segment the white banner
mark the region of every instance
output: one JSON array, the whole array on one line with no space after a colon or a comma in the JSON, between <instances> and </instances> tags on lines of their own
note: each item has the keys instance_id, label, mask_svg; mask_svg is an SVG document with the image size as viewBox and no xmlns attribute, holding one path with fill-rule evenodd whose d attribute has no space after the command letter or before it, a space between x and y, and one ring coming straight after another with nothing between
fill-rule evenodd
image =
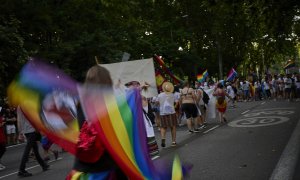
<instances>
[{"instance_id":1,"label":"white banner","mask_svg":"<svg viewBox=\"0 0 300 180\"><path fill-rule=\"evenodd\" d=\"M214 90L212 89L205 89L205 91L208 95L210 98L207 109L207 118L206 116L208 123L213 123L215 122L216 114L216 102L215 104L216 99L213 95Z\"/></svg>"},{"instance_id":2,"label":"white banner","mask_svg":"<svg viewBox=\"0 0 300 180\"><path fill-rule=\"evenodd\" d=\"M121 86L123 86L127 83L131 81L136 81L140 82L141 85L146 82L151 85L150 86L147 90L142 92L143 95L148 98L148 97L152 97L157 95L157 90L155 76L154 65L153 60L154 59L151 58L147 59L138 60L123 62L108 64L99 64L102 66L108 69L112 78L114 85L117 85L119 81L121 82Z\"/></svg>"}]
</instances>

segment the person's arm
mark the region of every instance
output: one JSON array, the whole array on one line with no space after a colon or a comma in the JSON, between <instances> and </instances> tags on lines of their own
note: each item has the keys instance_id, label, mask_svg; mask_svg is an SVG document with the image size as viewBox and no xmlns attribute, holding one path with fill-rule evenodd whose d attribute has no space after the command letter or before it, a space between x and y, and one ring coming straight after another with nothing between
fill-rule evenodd
<instances>
[{"instance_id":1,"label":"person's arm","mask_svg":"<svg viewBox=\"0 0 300 180\"><path fill-rule=\"evenodd\" d=\"M192 92L192 97L194 101L194 102L197 106L198 98L198 97L195 92L193 94Z\"/></svg>"},{"instance_id":2,"label":"person's arm","mask_svg":"<svg viewBox=\"0 0 300 180\"><path fill-rule=\"evenodd\" d=\"M199 102L202 97L202 91L198 89L196 91L196 102Z\"/></svg>"}]
</instances>

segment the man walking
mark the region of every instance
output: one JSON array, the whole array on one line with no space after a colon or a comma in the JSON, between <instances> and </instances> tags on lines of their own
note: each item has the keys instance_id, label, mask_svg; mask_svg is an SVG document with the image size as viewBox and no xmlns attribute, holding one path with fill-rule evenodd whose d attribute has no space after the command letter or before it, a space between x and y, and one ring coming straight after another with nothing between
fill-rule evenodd
<instances>
[{"instance_id":1,"label":"man walking","mask_svg":"<svg viewBox=\"0 0 300 180\"><path fill-rule=\"evenodd\" d=\"M26 166L26 163L28 160L31 149L32 149L36 158L36 159L44 171L48 170L49 169L49 165L42 159L39 153L39 152L37 141L40 139L37 139L41 136L39 134L33 127L26 118L22 111L22 110L19 105L17 109L17 116L19 128L19 139L24 139L26 136L27 142L27 143L24 150L21 162L19 169L18 176L22 177L26 177L31 176L33 175L25 170Z\"/></svg>"}]
</instances>

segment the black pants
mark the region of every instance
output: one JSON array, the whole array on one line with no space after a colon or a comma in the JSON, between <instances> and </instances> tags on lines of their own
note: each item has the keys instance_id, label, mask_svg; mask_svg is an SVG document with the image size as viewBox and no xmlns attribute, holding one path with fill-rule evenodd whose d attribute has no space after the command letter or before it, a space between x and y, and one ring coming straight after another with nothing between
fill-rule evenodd
<instances>
[{"instance_id":1,"label":"black pants","mask_svg":"<svg viewBox=\"0 0 300 180\"><path fill-rule=\"evenodd\" d=\"M19 171L25 171L26 163L28 160L31 149L32 149L36 158L36 159L41 166L41 167L45 167L47 165L41 157L39 153L39 151L37 142L39 135L35 132L31 132L33 133L27 133L25 134L27 141L27 143L24 150L21 162L19 169Z\"/></svg>"},{"instance_id":2,"label":"black pants","mask_svg":"<svg viewBox=\"0 0 300 180\"><path fill-rule=\"evenodd\" d=\"M0 160L4 154L6 150L6 146L5 143L0 143Z\"/></svg>"}]
</instances>

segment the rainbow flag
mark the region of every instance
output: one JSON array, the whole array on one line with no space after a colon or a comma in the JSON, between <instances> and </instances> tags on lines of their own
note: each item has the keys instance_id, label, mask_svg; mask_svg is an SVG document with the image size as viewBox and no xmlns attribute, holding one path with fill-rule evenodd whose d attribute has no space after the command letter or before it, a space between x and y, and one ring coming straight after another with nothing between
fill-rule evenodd
<instances>
[{"instance_id":1,"label":"rainbow flag","mask_svg":"<svg viewBox=\"0 0 300 180\"><path fill-rule=\"evenodd\" d=\"M234 68L231 68L231 69L227 76L227 80L225 81L233 81L238 74L237 73Z\"/></svg>"},{"instance_id":2,"label":"rainbow flag","mask_svg":"<svg viewBox=\"0 0 300 180\"><path fill-rule=\"evenodd\" d=\"M161 87L161 86L166 80L163 75L162 75L160 71L156 71L155 74L156 83L157 87Z\"/></svg>"},{"instance_id":3,"label":"rainbow flag","mask_svg":"<svg viewBox=\"0 0 300 180\"><path fill-rule=\"evenodd\" d=\"M183 82L183 80L182 80L178 77L172 73L172 71L168 68L164 62L159 56L156 55L155 54L153 59L159 64L159 68L162 70L172 78L175 84L178 84Z\"/></svg>"},{"instance_id":4,"label":"rainbow flag","mask_svg":"<svg viewBox=\"0 0 300 180\"><path fill-rule=\"evenodd\" d=\"M69 96L64 95L64 97L69 97L76 94L76 82L64 75L62 71L53 68L41 62L30 60L30 62L24 66L18 77L8 86L8 97L11 105L16 107L19 106L25 115L30 121L33 126L44 134L50 139L70 153L75 154L76 152L76 145L79 132L78 124L74 114L74 109L68 108L62 108L61 113L54 113L58 115L50 123L41 118L41 115L49 115L53 112L57 112L57 109L48 110L49 113L43 112L42 107L44 101L52 100L54 106L54 99L50 98L50 95L57 90L68 92Z\"/></svg>"},{"instance_id":5,"label":"rainbow flag","mask_svg":"<svg viewBox=\"0 0 300 180\"><path fill-rule=\"evenodd\" d=\"M208 76L208 74L207 69L201 74L197 75L197 81L201 83L205 81L205 80Z\"/></svg>"},{"instance_id":6,"label":"rainbow flag","mask_svg":"<svg viewBox=\"0 0 300 180\"><path fill-rule=\"evenodd\" d=\"M116 95L112 89L101 87L94 85L80 84L71 79L60 71L46 64L36 61L31 61L23 67L18 79L12 82L8 89L8 96L14 106L19 105L34 127L46 135L50 140L59 145L72 154L76 155L76 145L79 135L79 130L76 118L76 107L74 111L74 106L79 102L89 124L96 128L105 147L129 179L173 179L172 174L178 178L182 177L188 172L180 170L180 167L184 168L178 160L174 161L173 170L169 167L158 168L158 164L163 164L161 160L152 161L148 153L146 133L143 117L141 96L139 89L133 89L123 94Z\"/></svg>"}]
</instances>

